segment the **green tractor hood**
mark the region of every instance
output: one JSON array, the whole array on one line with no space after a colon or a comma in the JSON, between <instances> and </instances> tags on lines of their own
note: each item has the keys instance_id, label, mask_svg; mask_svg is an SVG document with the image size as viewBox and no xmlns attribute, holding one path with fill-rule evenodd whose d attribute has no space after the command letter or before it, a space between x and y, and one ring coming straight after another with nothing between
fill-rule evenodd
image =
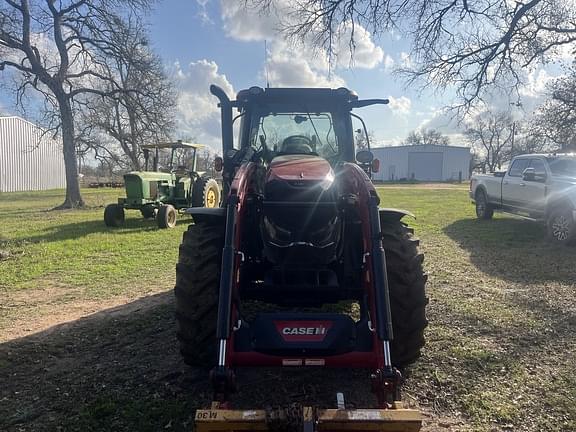
<instances>
[{"instance_id":1,"label":"green tractor hood","mask_svg":"<svg viewBox=\"0 0 576 432\"><path fill-rule=\"evenodd\" d=\"M126 196L125 205L130 206L137 206L151 202L161 201L169 198L170 192L170 186L174 181L175 177L172 173L152 172L141 171L143 172L131 172L124 175L124 179L126 192Z\"/></svg>"}]
</instances>

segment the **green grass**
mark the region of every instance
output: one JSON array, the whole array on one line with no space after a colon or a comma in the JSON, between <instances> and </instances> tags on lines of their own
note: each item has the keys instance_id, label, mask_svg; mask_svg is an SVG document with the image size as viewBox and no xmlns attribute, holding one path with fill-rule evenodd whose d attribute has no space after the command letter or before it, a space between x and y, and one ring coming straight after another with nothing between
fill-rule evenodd
<instances>
[{"instance_id":1,"label":"green grass","mask_svg":"<svg viewBox=\"0 0 576 432\"><path fill-rule=\"evenodd\" d=\"M106 298L122 294L142 294L157 290L157 285L167 286L172 280L179 242L183 231L190 219L184 215L175 230L158 230L154 221L143 220L138 211L126 211L126 226L120 229L108 229L103 222L103 209L106 204L117 201L123 190L83 190L88 209L71 211L49 211L62 200L62 191L53 191L33 193L5 193L0 195L0 249L9 257L1 262L0 291L15 291L54 285L80 288L84 298Z\"/></svg>"},{"instance_id":2,"label":"green grass","mask_svg":"<svg viewBox=\"0 0 576 432\"><path fill-rule=\"evenodd\" d=\"M442 430L445 421L456 421L456 430L493 431L576 431L576 343L574 332L576 325L576 249L554 246L545 240L542 226L498 214L492 221L477 221L465 187L430 189L422 185L378 187L383 206L410 209L418 218L407 222L414 227L426 257L425 266L428 273L429 324L423 357L410 369L405 391L408 400L414 399L432 418L425 430ZM207 382L190 377L181 363L175 348L172 311L164 306L153 313L141 312L120 318L81 322L72 330L28 344L27 338L6 345L13 354L0 357L1 368L30 387L31 395L38 389L40 400L54 417L33 418L23 430L52 430L49 425L60 424L67 430L188 430L192 412L210 396ZM126 228L107 229L102 222L104 204L114 202L122 190L86 190L87 211L48 211L63 200L62 191L0 195L0 266L0 294L9 299L19 298L47 286L57 288L58 296L52 299L48 307L58 311L75 302L141 296L171 290L178 247L187 220L172 230L158 230L153 221L143 221L138 212L128 212ZM46 383L26 384L26 373L39 376L65 358L74 352L76 376L70 376L67 368ZM18 314L19 302L10 300L14 307L1 309L0 327L10 328ZM284 388L289 383L266 385L272 396L299 394L308 384L295 382L293 394ZM15 400L14 410L38 409L38 401L28 403L25 389ZM365 390L356 380L348 381L342 376L343 388ZM78 403L54 395L68 387ZM165 377L178 370L185 385ZM244 382L243 393L258 395ZM52 359L45 365L39 360L45 357ZM96 373L92 362L97 359ZM17 379L10 378L13 388Z\"/></svg>"}]
</instances>

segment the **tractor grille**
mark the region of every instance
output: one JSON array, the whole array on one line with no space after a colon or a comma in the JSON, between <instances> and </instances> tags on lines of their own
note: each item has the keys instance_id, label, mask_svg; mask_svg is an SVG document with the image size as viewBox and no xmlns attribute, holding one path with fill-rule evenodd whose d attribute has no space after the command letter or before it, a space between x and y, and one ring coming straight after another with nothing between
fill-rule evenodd
<instances>
[{"instance_id":1,"label":"tractor grille","mask_svg":"<svg viewBox=\"0 0 576 432\"><path fill-rule=\"evenodd\" d=\"M126 192L128 199L140 199L144 198L143 189L143 183L142 179L138 176L133 174L125 174L124 177Z\"/></svg>"}]
</instances>

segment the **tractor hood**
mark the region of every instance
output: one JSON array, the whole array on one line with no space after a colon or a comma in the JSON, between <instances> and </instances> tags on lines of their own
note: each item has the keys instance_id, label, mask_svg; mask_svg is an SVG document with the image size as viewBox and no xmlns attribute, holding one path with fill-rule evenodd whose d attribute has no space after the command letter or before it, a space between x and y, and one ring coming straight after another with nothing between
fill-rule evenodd
<instances>
[{"instance_id":1,"label":"tractor hood","mask_svg":"<svg viewBox=\"0 0 576 432\"><path fill-rule=\"evenodd\" d=\"M273 159L270 165L266 181L267 183L277 181L287 182L295 186L301 186L313 184L320 186L325 190L329 189L332 185L334 181L334 173L328 161L318 156L297 154L298 155L287 155L279 156Z\"/></svg>"},{"instance_id":2,"label":"tractor hood","mask_svg":"<svg viewBox=\"0 0 576 432\"><path fill-rule=\"evenodd\" d=\"M170 181L174 176L170 173L159 172L149 171L133 171L124 175L124 180L133 179L139 179L143 181Z\"/></svg>"}]
</instances>

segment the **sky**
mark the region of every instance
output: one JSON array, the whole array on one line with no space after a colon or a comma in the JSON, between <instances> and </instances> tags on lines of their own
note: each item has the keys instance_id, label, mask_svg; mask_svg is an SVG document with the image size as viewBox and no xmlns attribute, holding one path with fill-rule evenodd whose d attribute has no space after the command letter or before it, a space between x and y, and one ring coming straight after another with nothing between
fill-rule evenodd
<instances>
[{"instance_id":1,"label":"sky","mask_svg":"<svg viewBox=\"0 0 576 432\"><path fill-rule=\"evenodd\" d=\"M410 64L410 43L397 34L388 34L377 39L361 26L355 29L356 48L352 60L347 39L335 42L336 57L330 67L324 51L314 48L312 43L295 44L286 41L278 32L283 9L292 0L274 0L277 9L269 14L243 8L244 2L239 0L162 0L146 18L149 23L152 46L164 61L169 76L175 83L178 93L178 126L174 133L174 139L189 139L218 148L220 144L220 128L217 101L209 92L210 83L220 85L232 99L239 90L256 85L264 87L268 81L270 87L347 87L357 92L360 98L389 98L390 104L386 106L379 105L356 110L356 114L362 116L374 137L373 145L399 145L412 130L419 128L435 128L450 136L452 145L466 145L455 121L443 112L443 107L450 105L453 101L449 90L444 93L429 90L422 93L406 87L403 81L392 72L395 67ZM549 68L532 71L528 76L528 82L522 90L524 109L528 111L542 101L545 85L557 72ZM0 94L0 111L8 113L14 112L14 103L9 94ZM510 102L505 98L492 101L498 109L510 110ZM342 32L349 35L349 28L344 27Z\"/></svg>"},{"instance_id":2,"label":"sky","mask_svg":"<svg viewBox=\"0 0 576 432\"><path fill-rule=\"evenodd\" d=\"M208 86L213 83L221 86L232 97L241 89L256 85L264 87L268 79L270 87L347 87L357 92L361 98L390 98L390 105L369 107L356 111L364 119L379 145L399 144L412 130L430 122L446 102L432 94L419 94L404 87L403 82L392 74L393 67L407 61L409 48L407 42L397 37L387 36L377 41L364 29L356 30L356 51L352 62L347 41L339 43L338 58L330 70L326 56L308 44L297 46L286 42L278 33L278 18L274 13L266 15L240 8L243 2L226 0L206 0L190 1L164 0L149 17L152 43L166 64L179 89L180 130L188 137L195 137L198 141L214 145L220 135L216 99L208 93Z\"/></svg>"}]
</instances>

